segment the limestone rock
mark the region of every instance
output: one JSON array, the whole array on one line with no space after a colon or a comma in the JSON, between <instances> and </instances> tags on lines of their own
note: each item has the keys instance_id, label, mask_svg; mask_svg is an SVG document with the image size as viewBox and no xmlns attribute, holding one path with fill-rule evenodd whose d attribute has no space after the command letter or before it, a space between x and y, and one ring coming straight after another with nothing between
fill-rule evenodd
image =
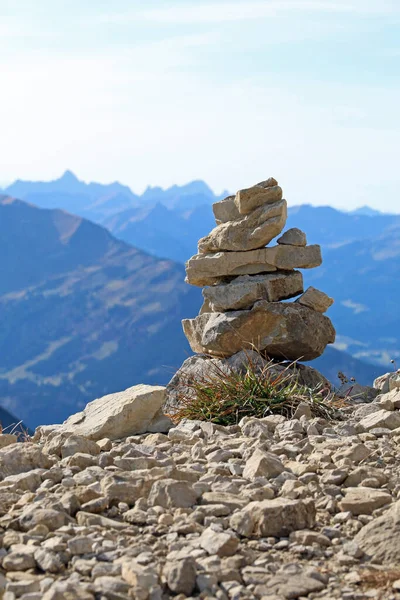
<instances>
[{"instance_id":1,"label":"limestone rock","mask_svg":"<svg viewBox=\"0 0 400 600\"><path fill-rule=\"evenodd\" d=\"M280 201L282 198L282 189L277 185L277 181L273 178L269 178L268 180L262 182L250 188L239 190L235 197L235 202L240 214L245 215L250 213L257 208L261 206L271 204Z\"/></svg>"},{"instance_id":2,"label":"limestone rock","mask_svg":"<svg viewBox=\"0 0 400 600\"><path fill-rule=\"evenodd\" d=\"M266 452L257 448L250 458L246 462L242 476L246 479L254 480L258 477L272 478L277 476L285 470L283 464L277 456L269 452Z\"/></svg>"},{"instance_id":3,"label":"limestone rock","mask_svg":"<svg viewBox=\"0 0 400 600\"><path fill-rule=\"evenodd\" d=\"M57 529L71 522L70 518L66 513L48 508L38 508L34 506L28 506L26 510L22 514L19 519L19 525L22 531L28 531L38 525L44 524L52 531Z\"/></svg>"},{"instance_id":4,"label":"limestone rock","mask_svg":"<svg viewBox=\"0 0 400 600\"><path fill-rule=\"evenodd\" d=\"M213 211L217 225L231 221L234 221L242 218L235 203L235 196L230 196L218 202L217 202L212 205Z\"/></svg>"},{"instance_id":5,"label":"limestone rock","mask_svg":"<svg viewBox=\"0 0 400 600\"><path fill-rule=\"evenodd\" d=\"M148 504L151 506L176 507L186 508L195 504L197 498L197 494L193 488L189 483L182 481L177 481L173 479L167 479L163 480L155 481L151 489L148 500Z\"/></svg>"},{"instance_id":6,"label":"limestone rock","mask_svg":"<svg viewBox=\"0 0 400 600\"><path fill-rule=\"evenodd\" d=\"M400 389L400 370L396 371L387 373L377 378L373 383L373 387L379 390L383 395L391 391L396 389Z\"/></svg>"},{"instance_id":7,"label":"limestone rock","mask_svg":"<svg viewBox=\"0 0 400 600\"><path fill-rule=\"evenodd\" d=\"M207 287L203 289L203 296L205 300L205 305L200 312L224 312L230 310L238 310L250 308L259 300L266 300L270 302L274 302L291 298L298 295L303 291L303 275L298 271L291 272L280 272L250 276L251 275L243 275L236 278L230 282Z\"/></svg>"},{"instance_id":8,"label":"limestone rock","mask_svg":"<svg viewBox=\"0 0 400 600\"><path fill-rule=\"evenodd\" d=\"M210 234L200 239L198 245L198 251L203 254L212 252L227 251L246 251L264 247L275 237L280 233L285 225L287 217L287 202L283 200L270 205L262 206L238 220L220 224L210 232Z\"/></svg>"},{"instance_id":9,"label":"limestone rock","mask_svg":"<svg viewBox=\"0 0 400 600\"><path fill-rule=\"evenodd\" d=\"M225 531L220 531L211 527L205 529L200 538L200 546L211 555L216 555L221 557L234 555L239 545L239 539L234 535Z\"/></svg>"},{"instance_id":10,"label":"limestone rock","mask_svg":"<svg viewBox=\"0 0 400 600\"><path fill-rule=\"evenodd\" d=\"M314 527L316 511L314 503L311 499L303 500L296 500L284 498L278 498L259 502L251 502L242 510L234 514L230 520L230 526L241 535L247 537L255 536L258 537L266 537L270 536L281 537L286 536L293 531L300 529L308 529Z\"/></svg>"},{"instance_id":11,"label":"limestone rock","mask_svg":"<svg viewBox=\"0 0 400 600\"><path fill-rule=\"evenodd\" d=\"M279 245L245 252L221 252L206 254L198 254L189 259L186 264L186 283L199 286L212 285L219 282L226 277L234 277L238 275L252 274L273 272L279 269L289 271L299 268L313 268L319 266L322 262L320 245L312 245L303 247L284 245Z\"/></svg>"},{"instance_id":12,"label":"limestone rock","mask_svg":"<svg viewBox=\"0 0 400 600\"><path fill-rule=\"evenodd\" d=\"M87 404L84 410L71 416L60 426L56 428L57 434L72 434L85 437L95 441L103 438L116 439L130 435L147 432L167 431L172 423L161 413L161 408L165 400L165 388L161 386L137 385L118 393L110 394ZM35 434L36 439L41 436Z\"/></svg>"},{"instance_id":13,"label":"limestone rock","mask_svg":"<svg viewBox=\"0 0 400 600\"><path fill-rule=\"evenodd\" d=\"M383 427L392 430L397 429L400 425L400 412L388 411L383 409L375 412L367 416L360 421L360 426L366 431L379 427Z\"/></svg>"},{"instance_id":14,"label":"limestone rock","mask_svg":"<svg viewBox=\"0 0 400 600\"><path fill-rule=\"evenodd\" d=\"M372 488L362 487L357 487L353 488L349 487L344 489L345 497L340 503L340 507L342 511L350 511L353 515L370 514L375 510L392 502L392 498L390 493Z\"/></svg>"},{"instance_id":15,"label":"limestone rock","mask_svg":"<svg viewBox=\"0 0 400 600\"><path fill-rule=\"evenodd\" d=\"M298 228L291 228L284 233L279 239L278 237L277 243L282 245L305 246L307 245L307 241L306 234Z\"/></svg>"},{"instance_id":16,"label":"limestone rock","mask_svg":"<svg viewBox=\"0 0 400 600\"><path fill-rule=\"evenodd\" d=\"M382 563L386 565L393 564L399 565L400 559L400 500L391 506L382 516L374 519L360 530L354 539L363 552L372 559L373 562Z\"/></svg>"},{"instance_id":17,"label":"limestone rock","mask_svg":"<svg viewBox=\"0 0 400 600\"><path fill-rule=\"evenodd\" d=\"M187 597L191 596L196 584L196 564L192 557L185 557L184 559L167 564L165 568L165 573L167 580L168 588L176 594L183 594Z\"/></svg>"},{"instance_id":18,"label":"limestone rock","mask_svg":"<svg viewBox=\"0 0 400 600\"><path fill-rule=\"evenodd\" d=\"M264 351L272 358L295 360L301 359L306 361L314 359L322 354L327 344L335 342L335 331L329 319L321 314L297 303L271 303L264 301L258 301L251 310L235 311L227 313L207 313L200 315L194 319L187 319L182 322L184 331L193 351L223 357L232 355L244 348Z\"/></svg>"},{"instance_id":19,"label":"limestone rock","mask_svg":"<svg viewBox=\"0 0 400 600\"><path fill-rule=\"evenodd\" d=\"M38 445L33 443L28 442L26 443L17 443L9 445L0 450L0 476L5 477L22 473L38 468L50 468L53 464L53 460L44 454L43 453Z\"/></svg>"},{"instance_id":20,"label":"limestone rock","mask_svg":"<svg viewBox=\"0 0 400 600\"><path fill-rule=\"evenodd\" d=\"M311 286L295 301L316 311L322 313L326 312L333 303L335 301L323 292Z\"/></svg>"},{"instance_id":21,"label":"limestone rock","mask_svg":"<svg viewBox=\"0 0 400 600\"><path fill-rule=\"evenodd\" d=\"M324 582L306 574L299 574L289 577L284 574L278 574L271 578L266 586L259 586L255 589L257 594L267 598L269 597L277 600L282 598L287 599L303 598L307 596L311 593L315 593L322 590L327 586Z\"/></svg>"}]
</instances>

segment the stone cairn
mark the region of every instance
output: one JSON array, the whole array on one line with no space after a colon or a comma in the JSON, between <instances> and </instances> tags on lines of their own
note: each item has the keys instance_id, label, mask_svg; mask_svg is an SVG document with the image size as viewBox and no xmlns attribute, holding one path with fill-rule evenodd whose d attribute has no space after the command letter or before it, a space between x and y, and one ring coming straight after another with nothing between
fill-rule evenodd
<instances>
[{"instance_id":1,"label":"stone cairn","mask_svg":"<svg viewBox=\"0 0 400 600\"><path fill-rule=\"evenodd\" d=\"M327 345L335 341L335 331L329 318L323 314L333 302L326 294L310 286L304 293L301 269L318 267L322 262L320 245L307 245L306 234L296 228L286 231L277 241L277 245L267 246L285 227L287 216L287 202L282 197L282 189L273 177L247 189L239 190L236 194L214 204L213 210L217 226L198 243L198 253L186 263L186 282L203 288L204 303L197 318L183 320L183 329L193 351L217 357L228 357L244 349L257 349L271 358L293 360L311 360L321 355ZM299 296L294 302L281 302Z\"/></svg>"}]
</instances>

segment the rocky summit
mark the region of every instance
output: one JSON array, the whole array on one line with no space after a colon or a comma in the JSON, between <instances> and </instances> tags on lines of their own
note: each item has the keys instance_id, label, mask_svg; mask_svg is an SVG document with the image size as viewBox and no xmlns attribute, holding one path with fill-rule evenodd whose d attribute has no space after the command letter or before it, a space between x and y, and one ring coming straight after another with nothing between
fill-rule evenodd
<instances>
[{"instance_id":1,"label":"rocky summit","mask_svg":"<svg viewBox=\"0 0 400 600\"><path fill-rule=\"evenodd\" d=\"M335 342L335 331L329 318L322 314L334 303L326 294L312 287L304 292L302 275L297 269L318 267L322 262L320 247L316 245L307 246L306 234L297 228L288 229L278 240L276 245L266 247L285 227L287 215L287 203L282 197L282 189L272 177L250 188L238 191L236 196L231 196L212 205L217 226L198 243L198 253L186 263L186 282L203 287L204 303L197 318L183 320L183 329L193 351L219 357L229 357L243 349L255 348L274 359L311 360L321 355L328 344ZM297 296L297 300L291 303L281 302Z\"/></svg>"},{"instance_id":2,"label":"rocky summit","mask_svg":"<svg viewBox=\"0 0 400 600\"><path fill-rule=\"evenodd\" d=\"M169 394L168 388L141 386L97 400L62 425L37 428L34 438L20 443L13 434L0 434L0 596L5 600L158 600L196 598L207 600L344 600L394 600L400 597L400 482L398 461L400 438L400 390L398 372L379 379L373 402L346 402L332 419L312 416L309 405L300 403L291 419L275 413L262 418L244 417L237 425L223 426L204 421L184 420L174 426L168 418L160 418L160 406ZM191 357L191 365L196 366L221 359ZM303 373L304 382L319 375L311 368ZM386 381L395 382L387 393L380 393ZM159 432L148 433L156 421Z\"/></svg>"}]
</instances>

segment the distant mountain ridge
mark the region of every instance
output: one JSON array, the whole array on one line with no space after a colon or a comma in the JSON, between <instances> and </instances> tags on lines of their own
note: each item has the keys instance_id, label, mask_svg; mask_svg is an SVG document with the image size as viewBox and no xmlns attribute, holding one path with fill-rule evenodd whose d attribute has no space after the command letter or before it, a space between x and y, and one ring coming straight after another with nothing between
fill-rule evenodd
<instances>
[{"instance_id":1,"label":"distant mountain ridge","mask_svg":"<svg viewBox=\"0 0 400 600\"><path fill-rule=\"evenodd\" d=\"M184 284L184 266L168 261L155 258L116 239L104 228L60 210L39 209L22 201L3 196L0 200L0 255L5 258L0 262L0 397L2 406L25 420L30 426L61 421L96 397L140 383L166 383L191 351L181 329L181 319L197 313L201 300L200 291Z\"/></svg>"}]
</instances>

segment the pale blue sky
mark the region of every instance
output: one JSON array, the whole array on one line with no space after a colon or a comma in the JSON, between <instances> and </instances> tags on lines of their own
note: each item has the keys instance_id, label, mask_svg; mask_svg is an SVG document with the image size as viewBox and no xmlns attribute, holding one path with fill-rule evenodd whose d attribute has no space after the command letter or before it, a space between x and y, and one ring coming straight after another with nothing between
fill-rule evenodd
<instances>
[{"instance_id":1,"label":"pale blue sky","mask_svg":"<svg viewBox=\"0 0 400 600\"><path fill-rule=\"evenodd\" d=\"M218 193L225 187L233 191L273 175L280 181L290 205L307 202L351 209L366 203L380 210L400 212L400 0L211 0L140 1L130 0L0 0L0 182L18 178L47 179L57 177L68 167L84 180L121 181L140 193L148 184L167 186L199 178L206 180Z\"/></svg>"}]
</instances>

